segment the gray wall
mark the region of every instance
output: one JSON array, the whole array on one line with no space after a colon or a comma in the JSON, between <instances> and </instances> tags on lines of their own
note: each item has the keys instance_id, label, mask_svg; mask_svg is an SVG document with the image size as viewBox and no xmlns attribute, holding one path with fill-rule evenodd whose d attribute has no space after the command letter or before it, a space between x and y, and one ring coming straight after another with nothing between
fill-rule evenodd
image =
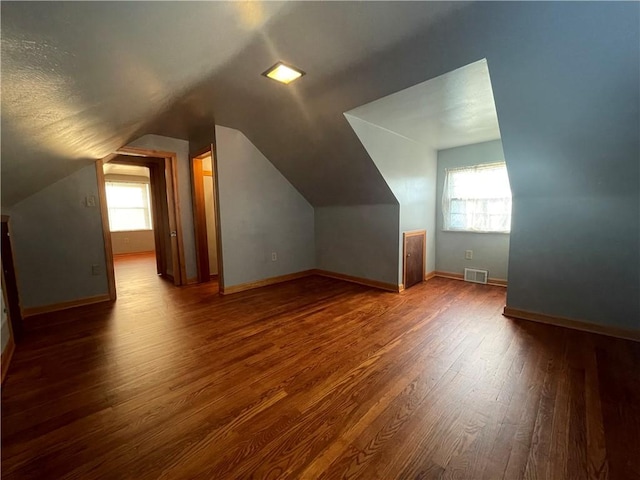
<instances>
[{"instance_id":1,"label":"gray wall","mask_svg":"<svg viewBox=\"0 0 640 480\"><path fill-rule=\"evenodd\" d=\"M514 195L507 301L509 307L619 327L640 329L640 140L640 23L640 4L598 2L575 5L558 3L518 5L518 19L502 26L503 41L494 40L488 59L512 190ZM470 23L469 35L479 34Z\"/></svg>"},{"instance_id":2,"label":"gray wall","mask_svg":"<svg viewBox=\"0 0 640 480\"><path fill-rule=\"evenodd\" d=\"M192 205L191 182L189 147L188 141L157 135L146 135L126 145L128 146L172 152L176 152L177 160L178 192L186 271L188 279L196 278L197 273L195 243L193 217Z\"/></svg>"},{"instance_id":3,"label":"gray wall","mask_svg":"<svg viewBox=\"0 0 640 480\"><path fill-rule=\"evenodd\" d=\"M640 330L640 288L637 275L640 269L639 252L638 222L640 198L634 193L622 192L618 195L591 194L544 197L514 198L509 271L510 282L507 294L507 303L510 307L627 328ZM518 282L513 282L514 275L518 275Z\"/></svg>"},{"instance_id":4,"label":"gray wall","mask_svg":"<svg viewBox=\"0 0 640 480\"><path fill-rule=\"evenodd\" d=\"M436 259L435 221L436 197L436 170L437 158L436 151L432 148L382 128L349 114L344 114L399 202L400 221L398 234L397 283L403 283L403 239L402 232L425 229L427 233L425 272L435 271Z\"/></svg>"},{"instance_id":5,"label":"gray wall","mask_svg":"<svg viewBox=\"0 0 640 480\"><path fill-rule=\"evenodd\" d=\"M341 98L359 94L366 74L375 77L381 66L392 65L396 74L371 81L385 83L384 87L368 85L375 99L483 58L487 58L513 196L512 225L509 253L507 305L513 308L576 319L597 324L640 330L640 137L640 39L640 4L631 2L475 2L418 37L376 57L375 62L353 72L339 93Z\"/></svg>"},{"instance_id":6,"label":"gray wall","mask_svg":"<svg viewBox=\"0 0 640 480\"><path fill-rule=\"evenodd\" d=\"M315 268L314 209L267 159L240 131L216 125L216 158L218 163L220 207L224 284L228 287ZM277 253L277 261L272 261L272 251Z\"/></svg>"},{"instance_id":7,"label":"gray wall","mask_svg":"<svg viewBox=\"0 0 640 480\"><path fill-rule=\"evenodd\" d=\"M507 303L510 307L618 327L640 329L640 138L640 76L640 4L631 2L476 2L416 38L376 57L374 62L355 69L335 96L357 100L367 74L374 80L368 85L369 101L486 57L488 62L513 197L513 211L509 261ZM397 75L377 75L385 65L392 65Z\"/></svg>"},{"instance_id":8,"label":"gray wall","mask_svg":"<svg viewBox=\"0 0 640 480\"><path fill-rule=\"evenodd\" d=\"M319 269L397 285L398 281L398 270L397 265L399 244L397 234L399 227L399 205L359 205L350 206L315 207L316 247L316 264Z\"/></svg>"},{"instance_id":9,"label":"gray wall","mask_svg":"<svg viewBox=\"0 0 640 480\"><path fill-rule=\"evenodd\" d=\"M10 220L12 231L12 244L16 261L16 267L22 306L27 308L52 304L105 294L108 290L105 269L105 260L101 218L98 206L98 189L95 165L90 165L53 184L12 207ZM85 207L86 196L95 196L96 207ZM92 276L92 265L99 265L100 275Z\"/></svg>"},{"instance_id":10,"label":"gray wall","mask_svg":"<svg viewBox=\"0 0 640 480\"><path fill-rule=\"evenodd\" d=\"M462 274L465 268L476 268L489 270L489 278L507 280L509 249L509 235L498 233L480 233L443 231L442 199L445 177L445 169L452 168L477 165L504 161L504 156L501 140L488 142L438 151L438 165L436 203L437 208L436 219L437 223L436 242L436 271ZM473 260L465 260L465 250L473 250Z\"/></svg>"}]
</instances>

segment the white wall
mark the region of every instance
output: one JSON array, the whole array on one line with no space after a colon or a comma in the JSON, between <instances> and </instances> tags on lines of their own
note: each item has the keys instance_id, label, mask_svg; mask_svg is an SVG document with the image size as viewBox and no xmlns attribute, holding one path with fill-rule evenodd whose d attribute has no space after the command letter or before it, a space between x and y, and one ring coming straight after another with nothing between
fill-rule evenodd
<instances>
[{"instance_id":1,"label":"white wall","mask_svg":"<svg viewBox=\"0 0 640 480\"><path fill-rule=\"evenodd\" d=\"M216 125L216 159L218 164L220 208L224 282L226 287L252 282L268 278L315 268L314 209L254 145L238 130ZM272 261L272 251L277 253L277 261Z\"/></svg>"},{"instance_id":2,"label":"white wall","mask_svg":"<svg viewBox=\"0 0 640 480\"><path fill-rule=\"evenodd\" d=\"M90 164L13 206L11 211L12 245L16 261L17 277L22 306L26 308L54 304L108 293L105 265L103 234L98 198L97 176L95 166ZM95 198L95 207L87 207L85 203L87 195ZM92 265L99 265L100 275L92 275Z\"/></svg>"},{"instance_id":3,"label":"white wall","mask_svg":"<svg viewBox=\"0 0 640 480\"><path fill-rule=\"evenodd\" d=\"M464 268L476 268L489 270L489 278L507 280L509 250L509 234L495 233L452 232L443 230L442 198L445 178L445 169L469 166L505 161L501 140L494 141L442 150L438 152L437 198L436 265L436 271L460 274L464 273ZM465 250L473 250L473 259L465 260Z\"/></svg>"},{"instance_id":4,"label":"white wall","mask_svg":"<svg viewBox=\"0 0 640 480\"><path fill-rule=\"evenodd\" d=\"M122 254L150 252L155 251L155 239L153 230L137 230L133 231L125 231L111 232L112 246L113 255Z\"/></svg>"},{"instance_id":5,"label":"white wall","mask_svg":"<svg viewBox=\"0 0 640 480\"><path fill-rule=\"evenodd\" d=\"M123 231L111 232L112 250L114 254L124 254L133 253L150 252L155 250L155 239L153 230L136 230L134 231ZM150 177L122 174L105 174L105 181L133 182L150 184Z\"/></svg>"},{"instance_id":6,"label":"white wall","mask_svg":"<svg viewBox=\"0 0 640 480\"><path fill-rule=\"evenodd\" d=\"M176 153L177 159L178 192L185 261L186 271L188 279L197 277L196 256L192 204L189 146L188 141L157 135L146 135L126 145L132 147L151 149Z\"/></svg>"},{"instance_id":7,"label":"white wall","mask_svg":"<svg viewBox=\"0 0 640 480\"><path fill-rule=\"evenodd\" d=\"M215 183L212 176L203 176L204 190L204 195L206 222L207 240L210 276L218 274L217 243L216 217L215 210Z\"/></svg>"},{"instance_id":8,"label":"white wall","mask_svg":"<svg viewBox=\"0 0 640 480\"><path fill-rule=\"evenodd\" d=\"M435 218L436 206L436 173L437 155L434 149L349 114L345 114L347 119L389 186L399 203L400 224L398 234L399 247L397 265L398 276L397 283L402 283L403 273L403 232L423 229L427 231L427 238L425 272L435 271L436 261L436 222Z\"/></svg>"}]
</instances>

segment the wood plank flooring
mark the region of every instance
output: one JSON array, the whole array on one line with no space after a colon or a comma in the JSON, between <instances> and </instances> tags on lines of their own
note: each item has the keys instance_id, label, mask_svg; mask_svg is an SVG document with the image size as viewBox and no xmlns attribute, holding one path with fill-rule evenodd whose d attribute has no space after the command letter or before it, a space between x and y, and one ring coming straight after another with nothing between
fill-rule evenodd
<instances>
[{"instance_id":1,"label":"wood plank flooring","mask_svg":"<svg viewBox=\"0 0 640 480\"><path fill-rule=\"evenodd\" d=\"M640 344L541 324L508 320L501 315L506 289L435 278L397 295L317 276L224 297L217 295L215 283L177 288L156 276L152 257L133 257L116 261L119 301L30 318L24 342L17 348L2 391L2 479L9 479L428 479L640 479Z\"/></svg>"}]
</instances>

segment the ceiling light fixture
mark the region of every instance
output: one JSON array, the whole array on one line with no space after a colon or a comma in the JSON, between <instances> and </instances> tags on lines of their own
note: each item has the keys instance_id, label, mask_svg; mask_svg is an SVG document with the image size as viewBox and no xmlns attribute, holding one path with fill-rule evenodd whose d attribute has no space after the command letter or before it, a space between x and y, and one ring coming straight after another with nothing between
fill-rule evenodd
<instances>
[{"instance_id":1,"label":"ceiling light fixture","mask_svg":"<svg viewBox=\"0 0 640 480\"><path fill-rule=\"evenodd\" d=\"M287 84L291 83L305 74L306 73L294 67L287 65L282 62L278 62L270 68L264 72L262 75L282 83Z\"/></svg>"}]
</instances>

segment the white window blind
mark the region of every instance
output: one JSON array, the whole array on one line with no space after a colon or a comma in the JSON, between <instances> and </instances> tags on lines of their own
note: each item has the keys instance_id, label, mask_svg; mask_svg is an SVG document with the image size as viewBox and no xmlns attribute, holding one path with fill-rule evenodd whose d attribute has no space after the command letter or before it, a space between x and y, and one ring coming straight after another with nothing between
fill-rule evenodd
<instances>
[{"instance_id":1,"label":"white window blind","mask_svg":"<svg viewBox=\"0 0 640 480\"><path fill-rule=\"evenodd\" d=\"M116 182L108 181L106 184L106 192L109 215L110 231L152 230L150 202L149 184L142 183Z\"/></svg>"},{"instance_id":2,"label":"white window blind","mask_svg":"<svg viewBox=\"0 0 640 480\"><path fill-rule=\"evenodd\" d=\"M488 232L510 232L511 218L511 194L507 171L505 163L497 163L451 169L446 170L445 181L442 202L442 208L444 219L444 230L453 231Z\"/></svg>"}]
</instances>

